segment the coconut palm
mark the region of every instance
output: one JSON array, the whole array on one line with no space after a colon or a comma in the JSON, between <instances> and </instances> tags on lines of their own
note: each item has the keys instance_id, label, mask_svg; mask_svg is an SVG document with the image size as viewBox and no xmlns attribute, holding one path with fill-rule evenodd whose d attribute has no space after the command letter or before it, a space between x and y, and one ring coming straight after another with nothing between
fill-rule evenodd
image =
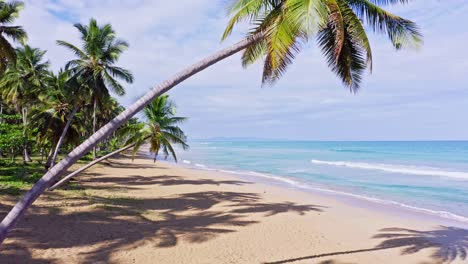
<instances>
[{"instance_id":1,"label":"coconut palm","mask_svg":"<svg viewBox=\"0 0 468 264\"><path fill-rule=\"evenodd\" d=\"M140 130L128 141L135 144L133 151L134 156L143 144L149 143L149 150L154 156L154 162L156 162L159 153L162 152L166 160L170 155L177 162L177 157L172 144L180 145L184 150L189 147L186 141L186 134L177 126L188 118L175 116L176 114L176 108L173 102L169 100L168 95L157 97L157 98L144 108L144 115L146 122L142 125Z\"/></svg>"},{"instance_id":2,"label":"coconut palm","mask_svg":"<svg viewBox=\"0 0 468 264\"><path fill-rule=\"evenodd\" d=\"M21 200L5 218L0 226L0 242L4 239L9 231L32 203L68 168L81 157L156 98L192 76L224 59L244 50L243 61L245 66L261 58L264 58L264 83L274 82L282 75L300 49L300 44L314 37L318 38L318 43L327 58L331 68L349 88L354 91L359 87L364 69L371 67L372 55L366 32L366 28L378 33L386 34L396 49L416 45L421 42L421 36L416 25L410 21L385 11L381 6L392 4L406 4L409 0L236 0L230 9L232 18L223 37L227 37L237 23L246 20L252 25L251 33L247 38L200 61L185 69L157 86L75 149L63 160L48 172Z\"/></svg>"},{"instance_id":3,"label":"coconut palm","mask_svg":"<svg viewBox=\"0 0 468 264\"><path fill-rule=\"evenodd\" d=\"M0 91L3 99L14 106L17 112L23 116L24 136L26 137L28 125L28 112L33 104L37 101L37 94L44 86L45 79L49 74L48 70L49 62L43 60L45 52L27 45L16 50L16 64L10 64L0 81ZM24 146L24 160L29 162L30 159L26 143Z\"/></svg>"},{"instance_id":4,"label":"coconut palm","mask_svg":"<svg viewBox=\"0 0 468 264\"><path fill-rule=\"evenodd\" d=\"M46 96L48 103L44 104L51 108L45 111L51 114L54 118L56 125L60 126L61 121L66 123L60 130L54 132L54 139L58 131L62 131L57 141L53 141L51 150L53 155L49 155L44 168L48 169L54 165L56 161L60 148L66 137L71 124L83 101L77 88L79 86L76 82L76 78L71 78L69 71L60 70L57 76L51 76L49 83L51 88Z\"/></svg>"},{"instance_id":5,"label":"coconut palm","mask_svg":"<svg viewBox=\"0 0 468 264\"><path fill-rule=\"evenodd\" d=\"M31 126L38 128L38 133L36 137L38 142L49 141L51 145L50 153L45 164L46 169L52 166L57 158L59 147L65 141L78 143L80 126L71 126L71 120L76 113L78 107L74 106L76 100L73 95L71 87L75 87L70 82L70 73L61 69L57 75L51 74L47 81L47 88L39 96L40 103L31 113Z\"/></svg>"},{"instance_id":6,"label":"coconut palm","mask_svg":"<svg viewBox=\"0 0 468 264\"><path fill-rule=\"evenodd\" d=\"M21 26L14 26L10 25L18 16L24 5L23 2L17 1L6 2L2 0L0 0L0 72L4 72L9 62L15 63L16 59L16 54L15 50L11 44L7 39L8 38L12 39L13 41L17 41L24 44L27 38L27 34L26 33Z\"/></svg>"},{"instance_id":7,"label":"coconut palm","mask_svg":"<svg viewBox=\"0 0 468 264\"><path fill-rule=\"evenodd\" d=\"M133 83L133 75L127 70L115 65L123 51L128 48L128 44L124 41L116 38L115 33L110 24L99 26L95 19L91 19L89 25L75 24L75 28L81 33L82 49L70 43L61 40L57 41L58 45L64 46L73 52L78 58L68 62L66 68L74 75L81 87L90 89L90 98L93 109L93 133L96 133L97 123L97 112L99 106L103 107L103 102L109 95L109 90L120 96L125 95L125 89L118 80L119 79L129 83ZM93 148L93 155L96 159L96 148Z\"/></svg>"}]
</instances>

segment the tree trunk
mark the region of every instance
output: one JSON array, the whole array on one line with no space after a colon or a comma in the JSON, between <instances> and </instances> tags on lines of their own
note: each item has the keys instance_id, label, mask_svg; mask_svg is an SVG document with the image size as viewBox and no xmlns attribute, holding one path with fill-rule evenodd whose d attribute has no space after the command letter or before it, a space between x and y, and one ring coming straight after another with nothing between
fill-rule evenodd
<instances>
[{"instance_id":1,"label":"tree trunk","mask_svg":"<svg viewBox=\"0 0 468 264\"><path fill-rule=\"evenodd\" d=\"M23 152L23 156L24 162L30 162L32 161L27 149L27 113L27 109L28 108L24 107L21 112L22 112L23 122L23 131L24 141Z\"/></svg>"},{"instance_id":2,"label":"tree trunk","mask_svg":"<svg viewBox=\"0 0 468 264\"><path fill-rule=\"evenodd\" d=\"M47 158L45 165L44 164L46 171L51 167L51 165L53 157L54 145L52 145L48 155Z\"/></svg>"},{"instance_id":3,"label":"tree trunk","mask_svg":"<svg viewBox=\"0 0 468 264\"><path fill-rule=\"evenodd\" d=\"M0 123L3 123L3 105L0 101Z\"/></svg>"},{"instance_id":4,"label":"tree trunk","mask_svg":"<svg viewBox=\"0 0 468 264\"><path fill-rule=\"evenodd\" d=\"M0 224L0 243L2 243L10 231L16 224L20 218L34 201L67 169L95 146L102 140L109 136L114 131L126 122L156 98L190 77L222 60L235 54L251 45L263 37L263 34L257 34L242 41L232 46L222 50L200 61L178 73L170 79L163 82L142 97L127 109L112 120L75 149L50 170L27 192L2 221Z\"/></svg>"},{"instance_id":5,"label":"tree trunk","mask_svg":"<svg viewBox=\"0 0 468 264\"><path fill-rule=\"evenodd\" d=\"M53 154L52 160L50 165L51 165L52 168L55 164L60 148L64 140L68 130L75 115L78 110L78 107L75 106L73 110L70 114L67 121L66 125L63 130L58 142L57 143L55 150Z\"/></svg>"},{"instance_id":6,"label":"tree trunk","mask_svg":"<svg viewBox=\"0 0 468 264\"><path fill-rule=\"evenodd\" d=\"M40 163L41 161L41 165L44 159L44 151L45 151L43 147L40 149L41 160Z\"/></svg>"},{"instance_id":7,"label":"tree trunk","mask_svg":"<svg viewBox=\"0 0 468 264\"><path fill-rule=\"evenodd\" d=\"M111 157L132 147L137 143L133 143L113 152L106 155L98 159L97 159L86 165L73 172L62 179L54 185L47 190L52 191L58 188L67 182L73 177L77 175L87 169L102 161Z\"/></svg>"},{"instance_id":8,"label":"tree trunk","mask_svg":"<svg viewBox=\"0 0 468 264\"><path fill-rule=\"evenodd\" d=\"M97 106L97 102L96 98L94 98L93 113L93 136L96 132L97 122L96 114ZM93 148L93 160L96 160L97 158L97 153L96 144Z\"/></svg>"}]
</instances>

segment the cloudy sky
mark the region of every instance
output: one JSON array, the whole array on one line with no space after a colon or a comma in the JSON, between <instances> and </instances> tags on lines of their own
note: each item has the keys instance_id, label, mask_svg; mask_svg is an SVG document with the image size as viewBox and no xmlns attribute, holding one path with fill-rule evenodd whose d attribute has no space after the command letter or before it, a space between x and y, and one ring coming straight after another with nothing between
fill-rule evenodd
<instances>
[{"instance_id":1,"label":"cloudy sky","mask_svg":"<svg viewBox=\"0 0 468 264\"><path fill-rule=\"evenodd\" d=\"M397 14L416 21L421 27L426 39L422 49L396 52L383 37L375 36L371 38L374 55L374 69L372 75L366 76L362 89L356 94L349 93L328 69L314 42L305 48L283 79L273 87L261 87L261 65L255 65L247 69L241 68L239 56L232 57L203 72L175 88L170 94L180 108L178 114L188 116L191 120L183 126L191 138L231 137L246 137L288 139L331 140L381 140L468 139L468 52L466 48L468 40L468 31L461 18L468 13L468 2L464 0L415 0L409 5L390 8ZM121 58L118 65L130 69L136 77L135 83L127 87L127 95L118 100L127 107L149 89L184 67L215 51L240 40L247 30L247 25L239 28L226 43L220 43L220 38L227 20L225 10L226 0L183 0L173 1L151 0L25 0L26 7L18 23L24 26L29 34L29 44L48 51L47 56L55 70L61 67L72 57L71 53L55 44L55 40L64 40L78 44L78 34L72 23L85 23L93 16L100 23L112 23L119 37L130 42L130 48Z\"/></svg>"}]
</instances>

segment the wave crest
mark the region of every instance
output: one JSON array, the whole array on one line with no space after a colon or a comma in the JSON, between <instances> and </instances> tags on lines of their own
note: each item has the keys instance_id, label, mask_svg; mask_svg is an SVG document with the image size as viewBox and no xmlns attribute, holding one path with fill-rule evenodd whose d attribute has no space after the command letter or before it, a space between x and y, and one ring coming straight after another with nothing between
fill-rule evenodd
<instances>
[{"instance_id":1,"label":"wave crest","mask_svg":"<svg viewBox=\"0 0 468 264\"><path fill-rule=\"evenodd\" d=\"M319 165L326 165L342 167L361 169L370 170L376 170L394 173L409 174L413 175L434 176L447 177L452 178L463 179L468 180L468 172L456 171L448 171L438 168L426 167L408 166L388 164L357 162L335 161L311 160L311 163Z\"/></svg>"}]
</instances>

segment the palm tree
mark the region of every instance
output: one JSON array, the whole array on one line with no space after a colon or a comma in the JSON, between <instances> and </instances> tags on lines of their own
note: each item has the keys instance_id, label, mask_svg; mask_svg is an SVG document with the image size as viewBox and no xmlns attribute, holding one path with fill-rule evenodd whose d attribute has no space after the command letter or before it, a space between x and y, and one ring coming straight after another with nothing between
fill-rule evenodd
<instances>
[{"instance_id":1,"label":"palm tree","mask_svg":"<svg viewBox=\"0 0 468 264\"><path fill-rule=\"evenodd\" d=\"M176 108L173 102L168 99L169 95L164 95L157 98L147 106L144 109L144 114L146 121L136 135L128 141L135 144L133 151L134 156L144 143L149 143L150 146L149 151L154 154L154 162L156 162L158 154L162 151L166 160L169 155L171 155L177 163L177 157L174 149L172 145L175 144L180 145L184 150L189 147L186 141L186 134L177 126L188 118L175 116L176 112Z\"/></svg>"},{"instance_id":2,"label":"palm tree","mask_svg":"<svg viewBox=\"0 0 468 264\"><path fill-rule=\"evenodd\" d=\"M24 135L26 138L28 123L28 111L37 99L37 94L44 86L44 82L49 73L48 70L49 62L44 62L43 59L45 52L27 45L16 50L16 64L10 64L0 82L0 89L3 99L14 106L17 112L23 116ZM27 148L27 144L25 142L24 149L24 160L28 162L31 161Z\"/></svg>"},{"instance_id":3,"label":"palm tree","mask_svg":"<svg viewBox=\"0 0 468 264\"><path fill-rule=\"evenodd\" d=\"M95 19L91 19L88 25L77 24L73 25L81 32L82 50L74 45L64 41L57 41L58 45L64 46L73 52L78 58L68 62L66 66L67 70L70 70L80 84L84 87L90 89L91 98L91 102L93 106L93 133L96 133L97 123L97 111L100 105L102 109L102 101L109 96L109 88L117 95L121 96L125 94L125 88L119 83L117 79L123 80L128 83L133 83L133 75L126 69L116 66L115 64L124 50L128 48L128 44L124 41L116 38L115 33L110 24L106 24L100 27ZM96 148L93 148L93 152L94 160L96 157Z\"/></svg>"},{"instance_id":4,"label":"palm tree","mask_svg":"<svg viewBox=\"0 0 468 264\"><path fill-rule=\"evenodd\" d=\"M186 142L186 138L185 133L177 126L187 119L184 117L179 117L175 116L176 112L176 108L173 102L169 100L167 94L157 98L150 104L144 108L145 123L135 121L119 129L113 139L117 141L126 141L125 146L93 161L71 173L49 188L49 190L54 190L65 184L68 180L89 168L100 162L126 150L133 148L133 158L143 144L150 143L150 152L154 154L154 163L156 161L158 154L162 151L166 160L170 155L177 163L177 157L174 149L172 145L175 144L180 145L184 150L189 147ZM120 145L120 142L116 144Z\"/></svg>"},{"instance_id":5,"label":"palm tree","mask_svg":"<svg viewBox=\"0 0 468 264\"><path fill-rule=\"evenodd\" d=\"M16 53L13 47L7 39L8 37L14 41L18 41L23 44L27 40L27 35L21 26L11 26L10 24L18 17L20 12L24 6L23 2L17 1L6 2L2 0L0 0L0 71L2 74L5 70L9 62L15 63L16 59Z\"/></svg>"},{"instance_id":6,"label":"palm tree","mask_svg":"<svg viewBox=\"0 0 468 264\"><path fill-rule=\"evenodd\" d=\"M79 125L71 126L71 120L76 113L77 109L74 105L77 99L73 96L71 88L69 72L61 70L57 75L51 74L47 81L48 86L46 90L39 95L40 105L31 111L31 126L38 128L38 133L36 137L38 141L49 141L51 145L50 153L45 164L46 169L52 166L57 158L59 147L66 140L70 142L78 143L80 133Z\"/></svg>"},{"instance_id":7,"label":"palm tree","mask_svg":"<svg viewBox=\"0 0 468 264\"><path fill-rule=\"evenodd\" d=\"M381 6L389 4L405 4L409 0L249 0L237 0L231 8L232 18L226 30L225 37L229 34L236 23L246 20L254 27L253 33L245 39L198 62L178 73L174 76L158 85L84 142L47 173L43 177L21 200L5 218L0 226L0 242L4 239L9 231L32 203L68 168L81 157L156 98L192 76L224 59L244 50L243 61L245 66L260 58L265 58L264 65L264 83L274 81L282 75L298 51L301 43L313 36L317 37L331 68L347 86L354 90L358 89L364 68L371 66L372 59L370 47L366 34L364 23L372 30L376 32L386 34L397 49L421 43L421 36L416 25L410 21L385 11Z\"/></svg>"}]
</instances>

